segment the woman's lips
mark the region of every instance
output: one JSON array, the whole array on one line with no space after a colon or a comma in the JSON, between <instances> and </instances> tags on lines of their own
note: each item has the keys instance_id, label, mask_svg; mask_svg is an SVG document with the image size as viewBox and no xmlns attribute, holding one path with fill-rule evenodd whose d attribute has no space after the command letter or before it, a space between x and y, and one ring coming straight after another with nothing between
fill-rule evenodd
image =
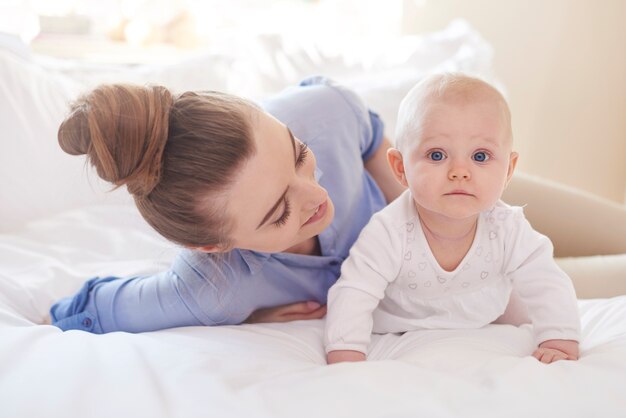
<instances>
[{"instance_id":1,"label":"woman's lips","mask_svg":"<svg viewBox=\"0 0 626 418\"><path fill-rule=\"evenodd\" d=\"M303 226L306 225L313 223L321 219L325 216L327 208L327 202L329 201L325 200L321 205L319 205L315 213L307 220Z\"/></svg>"}]
</instances>

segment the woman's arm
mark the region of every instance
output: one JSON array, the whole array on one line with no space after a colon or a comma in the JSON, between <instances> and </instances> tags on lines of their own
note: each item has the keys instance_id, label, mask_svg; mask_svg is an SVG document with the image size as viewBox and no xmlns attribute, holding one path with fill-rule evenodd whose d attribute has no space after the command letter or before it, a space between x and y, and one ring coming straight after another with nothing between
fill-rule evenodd
<instances>
[{"instance_id":1,"label":"woman's arm","mask_svg":"<svg viewBox=\"0 0 626 418\"><path fill-rule=\"evenodd\" d=\"M135 332L142 332L182 326L208 325L200 321L201 316L191 311L184 294L192 294L184 286L173 272L166 272L153 276L125 278L111 277L89 279L77 294L60 300L51 307L52 324L64 330L76 329L99 334L116 331Z\"/></svg>"},{"instance_id":2,"label":"woman's arm","mask_svg":"<svg viewBox=\"0 0 626 418\"><path fill-rule=\"evenodd\" d=\"M283 322L287 322L299 320L303 320L322 319L326 314L326 305L321 305L314 301L306 301L274 307L259 309L252 313L244 322L247 323L260 323Z\"/></svg>"},{"instance_id":3,"label":"woman's arm","mask_svg":"<svg viewBox=\"0 0 626 418\"><path fill-rule=\"evenodd\" d=\"M382 191L388 204L389 203L394 200L405 190L405 187L396 180L387 162L387 150L393 146L387 138L384 137L379 147L369 159L365 163L365 168L374 179Z\"/></svg>"}]
</instances>

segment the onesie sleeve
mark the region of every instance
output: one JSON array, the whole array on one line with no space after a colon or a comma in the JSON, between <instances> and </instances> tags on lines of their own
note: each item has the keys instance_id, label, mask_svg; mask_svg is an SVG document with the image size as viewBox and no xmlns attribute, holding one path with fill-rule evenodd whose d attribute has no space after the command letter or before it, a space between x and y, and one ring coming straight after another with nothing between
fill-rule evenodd
<instances>
[{"instance_id":1,"label":"onesie sleeve","mask_svg":"<svg viewBox=\"0 0 626 418\"><path fill-rule=\"evenodd\" d=\"M217 325L234 323L240 319L231 317L227 301L229 295L223 295L213 283L214 278L208 276L207 272L192 267L185 258L179 255L175 261L171 270L154 275L127 278L109 277L102 278L96 277L88 280L74 296L67 297L59 301L51 307L52 324L64 330L81 330L98 334L121 331L137 333L182 326Z\"/></svg>"},{"instance_id":2,"label":"onesie sleeve","mask_svg":"<svg viewBox=\"0 0 626 418\"><path fill-rule=\"evenodd\" d=\"M530 318L533 324L535 340L537 345L547 340L554 339L560 339L580 341L581 328L576 296L574 288L570 278L558 267L553 257L553 245L547 237L534 230L524 217L520 209L519 213L514 216L505 251L507 276L511 279L514 287L527 307Z\"/></svg>"},{"instance_id":3,"label":"onesie sleeve","mask_svg":"<svg viewBox=\"0 0 626 418\"><path fill-rule=\"evenodd\" d=\"M397 277L401 264L398 256L401 252L401 240L396 232L388 226L378 212L363 230L352 248L348 257L342 265L341 276L329 291L325 338L326 352L337 350L351 350L366 353L373 327L373 312L385 294L386 287Z\"/></svg>"}]
</instances>

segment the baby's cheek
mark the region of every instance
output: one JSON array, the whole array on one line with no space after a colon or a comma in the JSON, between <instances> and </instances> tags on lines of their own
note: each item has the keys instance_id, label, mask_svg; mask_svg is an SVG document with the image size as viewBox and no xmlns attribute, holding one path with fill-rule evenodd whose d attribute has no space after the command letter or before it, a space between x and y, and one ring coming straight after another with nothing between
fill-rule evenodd
<instances>
[{"instance_id":1,"label":"baby's cheek","mask_svg":"<svg viewBox=\"0 0 626 418\"><path fill-rule=\"evenodd\" d=\"M424 197L432 194L436 187L436 180L429 176L423 175L418 175L409 179L409 186L414 196L420 196Z\"/></svg>"}]
</instances>

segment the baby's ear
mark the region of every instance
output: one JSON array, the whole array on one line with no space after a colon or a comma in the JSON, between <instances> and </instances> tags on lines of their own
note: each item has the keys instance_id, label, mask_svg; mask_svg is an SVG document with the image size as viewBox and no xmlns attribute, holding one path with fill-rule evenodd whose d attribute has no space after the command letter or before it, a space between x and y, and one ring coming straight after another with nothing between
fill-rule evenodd
<instances>
[{"instance_id":1,"label":"baby's ear","mask_svg":"<svg viewBox=\"0 0 626 418\"><path fill-rule=\"evenodd\" d=\"M518 160L519 154L516 152L511 152L509 160L509 164L508 168L506 185L508 186L513 174Z\"/></svg>"},{"instance_id":2,"label":"baby's ear","mask_svg":"<svg viewBox=\"0 0 626 418\"><path fill-rule=\"evenodd\" d=\"M387 151L387 160L394 175L397 181L405 187L408 187L408 183L406 177L402 154L398 149L394 148L389 148Z\"/></svg>"}]
</instances>

